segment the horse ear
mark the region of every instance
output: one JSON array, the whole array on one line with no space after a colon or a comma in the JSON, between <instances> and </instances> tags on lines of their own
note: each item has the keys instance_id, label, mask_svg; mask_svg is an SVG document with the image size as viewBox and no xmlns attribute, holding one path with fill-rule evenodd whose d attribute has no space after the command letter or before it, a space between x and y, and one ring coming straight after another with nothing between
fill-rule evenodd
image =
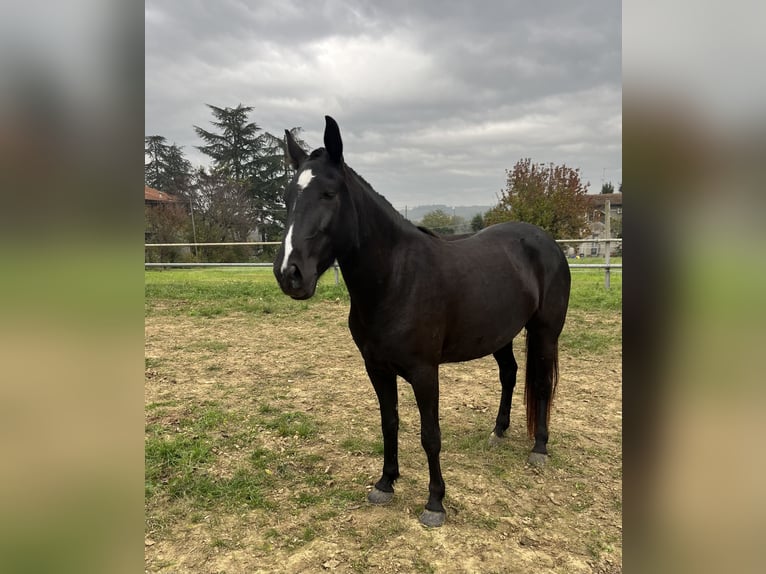
<instances>
[{"instance_id":1,"label":"horse ear","mask_svg":"<svg viewBox=\"0 0 766 574\"><path fill-rule=\"evenodd\" d=\"M325 116L326 122L324 137L324 145L332 161L337 164L341 164L343 159L342 155L343 149L343 145L338 125L334 119L329 116Z\"/></svg>"},{"instance_id":2,"label":"horse ear","mask_svg":"<svg viewBox=\"0 0 766 574\"><path fill-rule=\"evenodd\" d=\"M285 130L285 140L286 144L285 149L285 155L287 160L293 168L297 170L300 164L306 159L307 155L305 151L297 144L289 130Z\"/></svg>"}]
</instances>

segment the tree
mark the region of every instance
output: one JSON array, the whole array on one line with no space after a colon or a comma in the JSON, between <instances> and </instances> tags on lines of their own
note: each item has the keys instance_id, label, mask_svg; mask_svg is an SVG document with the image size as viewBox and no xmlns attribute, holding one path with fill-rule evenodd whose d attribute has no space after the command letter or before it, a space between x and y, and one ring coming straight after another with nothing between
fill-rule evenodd
<instances>
[{"instance_id":1,"label":"tree","mask_svg":"<svg viewBox=\"0 0 766 574\"><path fill-rule=\"evenodd\" d=\"M145 165L145 183L151 187L169 193L184 195L188 192L191 184L192 170L191 164L184 156L181 147L175 144L169 145L165 137L157 135L145 137L145 155L150 160Z\"/></svg>"},{"instance_id":2,"label":"tree","mask_svg":"<svg viewBox=\"0 0 766 574\"><path fill-rule=\"evenodd\" d=\"M202 243L207 242L215 243L224 242L243 242L248 240L255 220L251 198L246 185L231 178L225 170L221 170L200 168L195 175L192 200L195 220L197 240ZM252 251L240 247L223 249L218 247L202 248L199 251L203 259L228 262L245 260Z\"/></svg>"},{"instance_id":3,"label":"tree","mask_svg":"<svg viewBox=\"0 0 766 574\"><path fill-rule=\"evenodd\" d=\"M183 242L188 239L187 233L190 226L188 213L184 204L176 202L168 202L151 205L145 205L145 236L147 242L158 243L168 243ZM175 262L181 258L181 253L177 247L162 247L146 249L145 257L147 261Z\"/></svg>"},{"instance_id":4,"label":"tree","mask_svg":"<svg viewBox=\"0 0 766 574\"><path fill-rule=\"evenodd\" d=\"M222 108L207 104L216 120L210 123L219 128L220 133L211 132L197 126L193 126L195 131L206 144L197 148L213 160L213 167L220 173L227 173L236 181L247 180L254 173L261 146L258 134L262 129L254 122L248 122L248 116L254 107L244 106L240 103L236 108Z\"/></svg>"},{"instance_id":5,"label":"tree","mask_svg":"<svg viewBox=\"0 0 766 574\"><path fill-rule=\"evenodd\" d=\"M265 241L277 239L283 230L286 214L283 201L284 191L292 175L292 168L289 162L285 160L285 150L283 140L265 132L261 137L261 160L257 165L257 171L254 175L252 192L253 202L258 216L261 239ZM298 135L300 128L294 128L290 131L294 137ZM296 141L305 150L305 143L297 137Z\"/></svg>"},{"instance_id":6,"label":"tree","mask_svg":"<svg viewBox=\"0 0 766 574\"><path fill-rule=\"evenodd\" d=\"M612 183L611 182L607 182L602 185L601 194L610 194L614 193L614 187Z\"/></svg>"},{"instance_id":7,"label":"tree","mask_svg":"<svg viewBox=\"0 0 766 574\"><path fill-rule=\"evenodd\" d=\"M448 235L454 234L456 227L464 223L463 217L449 215L440 209L433 211L426 213L421 220L421 225L437 233Z\"/></svg>"},{"instance_id":8,"label":"tree","mask_svg":"<svg viewBox=\"0 0 766 574\"><path fill-rule=\"evenodd\" d=\"M275 240L284 228L286 213L282 194L292 173L284 160L284 144L280 138L262 130L255 122L249 121L249 114L254 108L240 104L235 108L222 108L207 104L215 118L211 123L220 131L213 132L194 126L195 131L207 144L197 148L213 159L213 169L218 176L227 177L235 183L244 187L251 202L252 228L258 230L260 240ZM290 130L295 136L300 132L300 128Z\"/></svg>"},{"instance_id":9,"label":"tree","mask_svg":"<svg viewBox=\"0 0 766 574\"><path fill-rule=\"evenodd\" d=\"M203 169L199 170L195 179L195 210L202 229L207 229L203 241L246 241L252 226L252 205L245 186L235 181L222 172L213 169L208 172Z\"/></svg>"},{"instance_id":10,"label":"tree","mask_svg":"<svg viewBox=\"0 0 766 574\"><path fill-rule=\"evenodd\" d=\"M163 166L167 152L166 138L158 135L145 137L145 157L149 156L149 162L145 164L145 183L151 187L158 188L163 175Z\"/></svg>"},{"instance_id":11,"label":"tree","mask_svg":"<svg viewBox=\"0 0 766 574\"><path fill-rule=\"evenodd\" d=\"M477 213L471 221L471 228L473 232L477 232L485 227L484 219L481 213Z\"/></svg>"},{"instance_id":12,"label":"tree","mask_svg":"<svg viewBox=\"0 0 766 574\"><path fill-rule=\"evenodd\" d=\"M487 225L507 221L523 221L537 225L551 234L555 238L581 238L587 230L586 217L587 203L586 196L586 184L582 183L578 169L573 169L565 165L543 164L534 164L528 157L517 162L512 171L506 170L507 180L506 188L500 192L498 204L486 213L484 219Z\"/></svg>"},{"instance_id":13,"label":"tree","mask_svg":"<svg viewBox=\"0 0 766 574\"><path fill-rule=\"evenodd\" d=\"M610 233L612 238L618 238L622 239L622 218L619 216L612 215L610 219Z\"/></svg>"}]
</instances>

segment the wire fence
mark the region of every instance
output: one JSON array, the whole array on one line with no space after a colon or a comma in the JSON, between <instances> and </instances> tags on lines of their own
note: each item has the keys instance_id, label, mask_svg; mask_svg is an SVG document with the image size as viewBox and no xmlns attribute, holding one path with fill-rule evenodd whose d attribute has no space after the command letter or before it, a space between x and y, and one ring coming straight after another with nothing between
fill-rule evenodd
<instances>
[{"instance_id":1,"label":"wire fence","mask_svg":"<svg viewBox=\"0 0 766 574\"><path fill-rule=\"evenodd\" d=\"M555 240L559 244L567 246L593 244L605 243L604 258L604 263L569 263L569 268L580 269L604 269L605 277L605 287L609 290L611 283L611 270L622 271L622 263L611 263L611 244L622 245L622 239L615 238L609 239L571 239ZM145 268L183 268L206 267L272 267L273 262L250 262L145 262ZM282 242L219 242L215 243L145 243L145 249L166 248L224 247L231 246L239 247L278 246ZM333 265L336 285L340 282L337 261Z\"/></svg>"}]
</instances>

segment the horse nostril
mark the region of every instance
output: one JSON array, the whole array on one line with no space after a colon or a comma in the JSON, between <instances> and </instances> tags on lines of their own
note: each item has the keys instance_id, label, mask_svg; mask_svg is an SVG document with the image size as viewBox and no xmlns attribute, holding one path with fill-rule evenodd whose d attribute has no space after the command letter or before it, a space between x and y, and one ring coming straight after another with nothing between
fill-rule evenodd
<instances>
[{"instance_id":1,"label":"horse nostril","mask_svg":"<svg viewBox=\"0 0 766 574\"><path fill-rule=\"evenodd\" d=\"M299 289L302 285L302 275L300 271L295 264L291 264L286 271L286 278L288 279L290 287L294 289Z\"/></svg>"}]
</instances>

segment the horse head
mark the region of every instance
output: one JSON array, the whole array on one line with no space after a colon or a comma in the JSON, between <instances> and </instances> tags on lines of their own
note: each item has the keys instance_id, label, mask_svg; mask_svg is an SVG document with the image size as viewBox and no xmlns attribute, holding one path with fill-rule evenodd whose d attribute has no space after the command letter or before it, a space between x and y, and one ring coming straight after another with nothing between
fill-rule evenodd
<instances>
[{"instance_id":1,"label":"horse head","mask_svg":"<svg viewBox=\"0 0 766 574\"><path fill-rule=\"evenodd\" d=\"M340 207L347 190L344 171L343 148L339 127L333 118L325 116L324 148L316 149L309 155L297 144L289 131L285 130L286 144L286 158L296 172L285 191L285 203L287 210L286 233L274 263L274 273L283 292L295 299L307 299L314 295L318 279L332 264L337 256L337 236Z\"/></svg>"}]
</instances>

